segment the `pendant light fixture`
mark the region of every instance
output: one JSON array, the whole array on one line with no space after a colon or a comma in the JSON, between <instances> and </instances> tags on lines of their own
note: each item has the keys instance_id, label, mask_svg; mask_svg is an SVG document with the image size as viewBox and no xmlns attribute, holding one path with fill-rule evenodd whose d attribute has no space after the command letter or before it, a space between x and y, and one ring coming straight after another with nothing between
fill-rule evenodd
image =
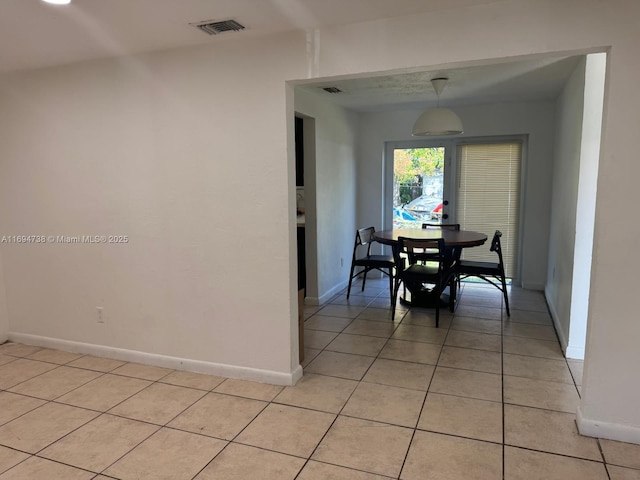
<instances>
[{"instance_id":1,"label":"pendant light fixture","mask_svg":"<svg viewBox=\"0 0 640 480\"><path fill-rule=\"evenodd\" d=\"M434 136L455 135L463 133L463 126L461 120L452 110L445 108L439 106L440 95L448 80L446 77L441 77L430 80L437 95L437 107L426 110L416 121L414 125L412 134L415 136Z\"/></svg>"}]
</instances>

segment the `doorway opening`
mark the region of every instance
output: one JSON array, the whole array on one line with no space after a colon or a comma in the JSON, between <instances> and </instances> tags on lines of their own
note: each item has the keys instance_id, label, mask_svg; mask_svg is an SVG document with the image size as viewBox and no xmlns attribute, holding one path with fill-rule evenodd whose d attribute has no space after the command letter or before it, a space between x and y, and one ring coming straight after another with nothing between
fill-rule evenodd
<instances>
[{"instance_id":1,"label":"doorway opening","mask_svg":"<svg viewBox=\"0 0 640 480\"><path fill-rule=\"evenodd\" d=\"M409 142L389 142L386 147L385 206L385 228L421 228L424 223L446 224L459 223L463 229L481 232L491 238L496 230L503 232L502 243L508 279L518 279L521 223L523 158L526 147L526 137L513 137L468 138L439 140L424 140ZM487 248L476 248L463 251L464 258L479 261L495 261L495 254Z\"/></svg>"}]
</instances>

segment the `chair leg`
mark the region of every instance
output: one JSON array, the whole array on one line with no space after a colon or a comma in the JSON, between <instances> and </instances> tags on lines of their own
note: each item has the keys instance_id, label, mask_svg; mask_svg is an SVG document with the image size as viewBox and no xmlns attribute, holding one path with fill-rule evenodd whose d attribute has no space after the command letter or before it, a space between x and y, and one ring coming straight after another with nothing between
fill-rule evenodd
<instances>
[{"instance_id":1,"label":"chair leg","mask_svg":"<svg viewBox=\"0 0 640 480\"><path fill-rule=\"evenodd\" d=\"M349 299L351 287L352 285L353 276L355 267L356 266L352 263L350 271L350 273L348 285L347 299Z\"/></svg>"},{"instance_id":2,"label":"chair leg","mask_svg":"<svg viewBox=\"0 0 640 480\"><path fill-rule=\"evenodd\" d=\"M508 295L505 277L501 275L502 289L504 297L507 314L510 318L510 311L509 304Z\"/></svg>"},{"instance_id":3,"label":"chair leg","mask_svg":"<svg viewBox=\"0 0 640 480\"><path fill-rule=\"evenodd\" d=\"M455 304L457 297L457 293L456 276L452 276L451 280L450 281L450 293L449 308L451 312L454 312L455 308Z\"/></svg>"},{"instance_id":4,"label":"chair leg","mask_svg":"<svg viewBox=\"0 0 640 480\"><path fill-rule=\"evenodd\" d=\"M391 266L389 269L389 277L390 297L390 301L393 301L393 286L394 280L393 273L393 269Z\"/></svg>"},{"instance_id":5,"label":"chair leg","mask_svg":"<svg viewBox=\"0 0 640 480\"><path fill-rule=\"evenodd\" d=\"M365 268L363 278L362 288L361 291L364 291L366 282L367 273L368 273L370 269L369 268Z\"/></svg>"},{"instance_id":6,"label":"chair leg","mask_svg":"<svg viewBox=\"0 0 640 480\"><path fill-rule=\"evenodd\" d=\"M392 305L392 322L395 318L395 312L396 308L397 296L399 288L400 280L396 279L393 293L391 301Z\"/></svg>"}]
</instances>

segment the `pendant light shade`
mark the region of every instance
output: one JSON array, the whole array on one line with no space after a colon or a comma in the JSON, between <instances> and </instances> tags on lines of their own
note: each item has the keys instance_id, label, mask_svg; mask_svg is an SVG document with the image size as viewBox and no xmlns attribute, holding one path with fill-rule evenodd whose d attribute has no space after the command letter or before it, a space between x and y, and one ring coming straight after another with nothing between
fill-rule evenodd
<instances>
[{"instance_id":1,"label":"pendant light shade","mask_svg":"<svg viewBox=\"0 0 640 480\"><path fill-rule=\"evenodd\" d=\"M446 108L438 107L425 111L416 121L413 127L413 136L420 136L454 135L463 133L463 126L461 120L452 110Z\"/></svg>"},{"instance_id":2,"label":"pendant light shade","mask_svg":"<svg viewBox=\"0 0 640 480\"><path fill-rule=\"evenodd\" d=\"M446 78L436 78L431 81L438 98L438 106L427 110L417 119L413 127L412 135L417 136L436 136L455 135L463 133L463 126L461 120L452 110L445 108L439 106L439 97L448 79Z\"/></svg>"}]
</instances>

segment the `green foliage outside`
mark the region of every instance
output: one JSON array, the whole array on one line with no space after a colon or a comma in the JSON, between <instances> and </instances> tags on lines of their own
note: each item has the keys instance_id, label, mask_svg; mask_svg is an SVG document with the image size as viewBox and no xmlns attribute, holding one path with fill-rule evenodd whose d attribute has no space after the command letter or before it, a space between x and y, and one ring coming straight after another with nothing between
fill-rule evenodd
<instances>
[{"instance_id":1,"label":"green foliage outside","mask_svg":"<svg viewBox=\"0 0 640 480\"><path fill-rule=\"evenodd\" d=\"M423 178L436 175L442 175L442 171L444 164L444 147L434 148L394 149L394 180L398 197L397 204L402 205L409 202L422 194Z\"/></svg>"}]
</instances>

